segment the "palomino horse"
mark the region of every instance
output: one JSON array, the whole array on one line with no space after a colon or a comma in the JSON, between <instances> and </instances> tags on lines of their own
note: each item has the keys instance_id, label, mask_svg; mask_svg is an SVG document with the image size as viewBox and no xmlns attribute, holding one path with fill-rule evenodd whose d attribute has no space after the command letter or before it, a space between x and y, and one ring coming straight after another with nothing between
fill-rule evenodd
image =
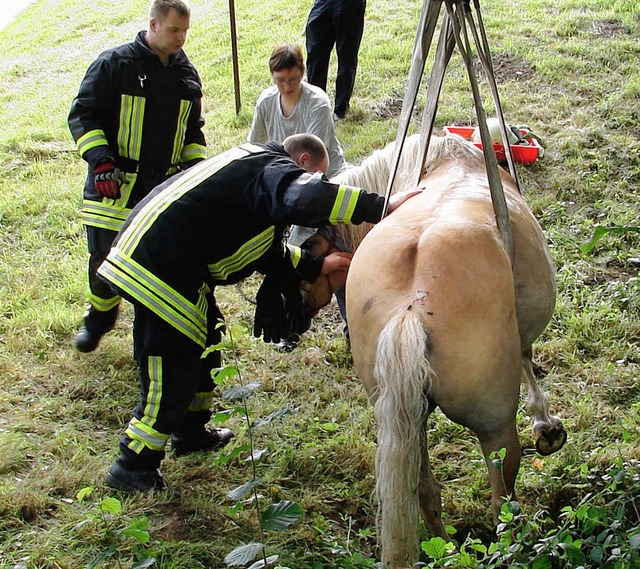
<instances>
[{"instance_id":1,"label":"palomino horse","mask_svg":"<svg viewBox=\"0 0 640 569\"><path fill-rule=\"evenodd\" d=\"M379 502L379 539L384 563L393 568L408 567L418 559L420 511L428 529L437 536L448 537L442 519L440 487L432 475L427 446L426 423L430 412L438 406L448 418L472 430L478 438L488 467L494 516L498 514L505 497L515 498L514 486L521 455L515 421L519 398L520 380L523 375L528 388L528 405L535 418L534 432L539 453L552 454L564 445L566 434L559 419L549 415L548 404L533 375L530 347L552 318L556 292L554 270L543 233L510 175L500 170L512 226L515 256L513 268L496 225L482 152L458 136L433 137L420 184L426 189L373 227L343 226L336 229L355 252L346 282L347 310L354 366L373 403L377 426L376 489ZM366 159L361 166L345 172L336 180L383 194L388 181L393 144ZM411 185L406 175L414 170L418 154L418 136L406 139L396 186L403 189ZM507 449L500 470L492 465L493 453Z\"/></svg>"}]
</instances>

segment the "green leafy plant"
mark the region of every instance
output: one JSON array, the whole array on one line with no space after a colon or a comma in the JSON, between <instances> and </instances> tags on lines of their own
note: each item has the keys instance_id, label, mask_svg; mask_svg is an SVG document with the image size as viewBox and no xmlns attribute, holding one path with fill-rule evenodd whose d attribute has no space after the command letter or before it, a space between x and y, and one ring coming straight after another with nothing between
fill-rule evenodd
<instances>
[{"instance_id":1,"label":"green leafy plant","mask_svg":"<svg viewBox=\"0 0 640 569\"><path fill-rule=\"evenodd\" d=\"M259 557L263 559L254 563L250 568L271 567L278 560L278 556L267 557L265 543L266 532L284 530L296 522L304 513L304 509L297 504L288 500L282 500L262 510L260 504L259 486L263 480L258 474L258 465L260 458L268 453L268 449L256 449L254 436L256 431L291 413L289 408L280 408L263 419L253 420L248 400L262 385L258 382L244 383L240 363L236 353L234 338L231 330L225 330L229 340L208 347L203 356L218 350L232 356L234 364L211 371L215 384L226 389L222 392L222 399L236 406L226 417L237 413L244 418L249 443L223 456L219 462L225 462L231 457L238 457L240 452L248 451L251 468L251 479L227 493L227 497L237 503L230 510L234 513L250 495L248 502L255 510L259 523L260 541L242 545L237 547L224 558L228 567L245 566ZM229 384L237 379L238 385Z\"/></svg>"},{"instance_id":2,"label":"green leafy plant","mask_svg":"<svg viewBox=\"0 0 640 569\"><path fill-rule=\"evenodd\" d=\"M611 465L610 469L603 474L583 463L569 474L572 478L578 475L587 478L599 477L604 483L599 492L588 492L577 505L563 507L555 520L549 512L538 511L531 518L523 512L518 502L508 501L503 504L496 532L496 540L486 544L479 539L469 536L460 544L437 537L421 543L422 550L429 559L427 568L448 567L494 569L505 567L531 569L571 568L640 569L640 515L636 502L640 489L640 475L638 471L638 461L628 461L618 458Z\"/></svg>"},{"instance_id":3,"label":"green leafy plant","mask_svg":"<svg viewBox=\"0 0 640 569\"><path fill-rule=\"evenodd\" d=\"M592 251L601 239L608 234L619 235L627 233L640 233L640 227L636 226L599 226L595 228L591 241L579 247L582 253L586 254Z\"/></svg>"},{"instance_id":4,"label":"green leafy plant","mask_svg":"<svg viewBox=\"0 0 640 569\"><path fill-rule=\"evenodd\" d=\"M156 565L156 560L145 546L150 542L150 534L148 528L148 518L144 516L127 516L121 501L113 497L106 497L99 502L84 521L76 526L76 530L88 523L102 525L102 540L103 548L93 560L87 565L87 569L94 569L101 566L110 567L115 563L118 568L123 567L123 559L125 555L134 559L133 564L126 564L132 569L143 569ZM78 501L82 502L93 493L94 487L85 487L78 492L77 497Z\"/></svg>"}]
</instances>

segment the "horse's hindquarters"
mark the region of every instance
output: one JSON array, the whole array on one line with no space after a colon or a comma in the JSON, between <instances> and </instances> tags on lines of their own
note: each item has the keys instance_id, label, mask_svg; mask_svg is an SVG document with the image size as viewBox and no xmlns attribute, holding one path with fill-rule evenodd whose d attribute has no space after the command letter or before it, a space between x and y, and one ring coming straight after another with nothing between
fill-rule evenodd
<instances>
[{"instance_id":1,"label":"horse's hindquarters","mask_svg":"<svg viewBox=\"0 0 640 569\"><path fill-rule=\"evenodd\" d=\"M514 284L510 265L499 239L491 228L473 223L440 223L435 221L427 226L419 226L398 212L378 225L363 241L353 258L347 282L347 308L354 362L361 379L369 391L374 387L372 367L376 357L376 342L382 328L396 315L408 312L418 314L427 333L429 359L439 379L434 395L442 407L447 400L484 399L487 376L492 376L491 383L513 398L514 388L505 387L514 383L513 369L520 370L520 347L515 312ZM451 411L460 419L455 405L451 405ZM517 370L515 382L516 390L520 376Z\"/></svg>"}]
</instances>

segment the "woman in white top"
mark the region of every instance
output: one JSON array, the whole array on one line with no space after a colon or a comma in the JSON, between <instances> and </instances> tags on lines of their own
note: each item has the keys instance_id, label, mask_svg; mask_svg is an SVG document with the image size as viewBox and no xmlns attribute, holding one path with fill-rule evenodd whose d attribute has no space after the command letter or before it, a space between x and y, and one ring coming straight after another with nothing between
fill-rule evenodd
<instances>
[{"instance_id":1,"label":"woman in white top","mask_svg":"<svg viewBox=\"0 0 640 569\"><path fill-rule=\"evenodd\" d=\"M331 178L347 167L341 146L336 136L330 102L324 90L303 81L305 69L301 48L295 44L281 44L274 49L269 60L269 67L275 85L263 90L257 101L248 141L255 143L265 143L271 141L280 143L291 134L310 133L316 135L324 142L329 154L330 164L326 176Z\"/></svg>"}]
</instances>

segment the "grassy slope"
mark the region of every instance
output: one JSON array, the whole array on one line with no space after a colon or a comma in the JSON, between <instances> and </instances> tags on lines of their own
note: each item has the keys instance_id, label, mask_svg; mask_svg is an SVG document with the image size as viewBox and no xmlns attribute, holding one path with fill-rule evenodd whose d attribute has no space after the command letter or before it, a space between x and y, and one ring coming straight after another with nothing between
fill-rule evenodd
<instances>
[{"instance_id":1,"label":"grassy slope","mask_svg":"<svg viewBox=\"0 0 640 569\"><path fill-rule=\"evenodd\" d=\"M102 49L130 39L144 25L147 2L41 0L0 35L3 51L0 68L0 450L0 567L24 562L27 567L83 568L106 545L102 524L90 520L97 500L107 495L100 480L115 454L116 440L137 399L136 372L131 360L130 310L96 353L80 357L69 346L84 305L85 242L78 214L84 166L75 154L66 126L66 114L86 67ZM526 511L557 511L594 490L613 459L639 460L640 391L638 387L640 291L636 272L623 261L638 252L637 233L603 239L593 255L582 256L576 246L588 240L595 225L638 224L640 125L639 14L636 0L561 0L552 4L523 0L506 3L491 0L483 4L505 110L511 124L529 124L549 144L545 159L521 171L525 191L553 246L560 292L556 316L538 346L537 361L547 376L542 381L570 433L569 445L559 455L535 462L526 454L518 487ZM220 292L223 311L234 325L245 380L261 380L264 390L250 402L257 417L286 405L297 410L293 416L260 432L256 446L271 445L271 455L259 472L267 478L262 490L268 500L293 499L308 511L303 524L266 538L271 550L298 569L333 558L341 547L369 554L375 540L360 532L374 526L373 477L374 430L364 394L351 368L335 309L329 311L293 354L279 354L248 336L252 307L231 288ZM238 1L237 12L243 111L235 117L226 2L196 0L188 51L205 81L207 132L212 154L245 139L254 99L268 83L266 60L276 40L301 41L308 0ZM222 556L241 542L259 539L251 512L229 513L225 493L251 477L245 462L214 466L210 457L166 460L165 475L184 492L180 502L163 505L148 497L124 499L125 515L114 527L136 516L149 515L153 549L165 568L222 567ZM403 91L419 8L417 1L370 0L352 117L337 126L349 160L355 161L395 137L396 120L388 115ZM445 484L446 519L462 534L489 535L488 489L480 452L469 434L436 414L430 435L436 474ZM452 61L440 105L438 126L474 120L460 61ZM530 418L523 409L518 421L524 447L531 447ZM92 484L98 489L87 503L74 500L78 490ZM126 543L120 550L126 566Z\"/></svg>"}]
</instances>

